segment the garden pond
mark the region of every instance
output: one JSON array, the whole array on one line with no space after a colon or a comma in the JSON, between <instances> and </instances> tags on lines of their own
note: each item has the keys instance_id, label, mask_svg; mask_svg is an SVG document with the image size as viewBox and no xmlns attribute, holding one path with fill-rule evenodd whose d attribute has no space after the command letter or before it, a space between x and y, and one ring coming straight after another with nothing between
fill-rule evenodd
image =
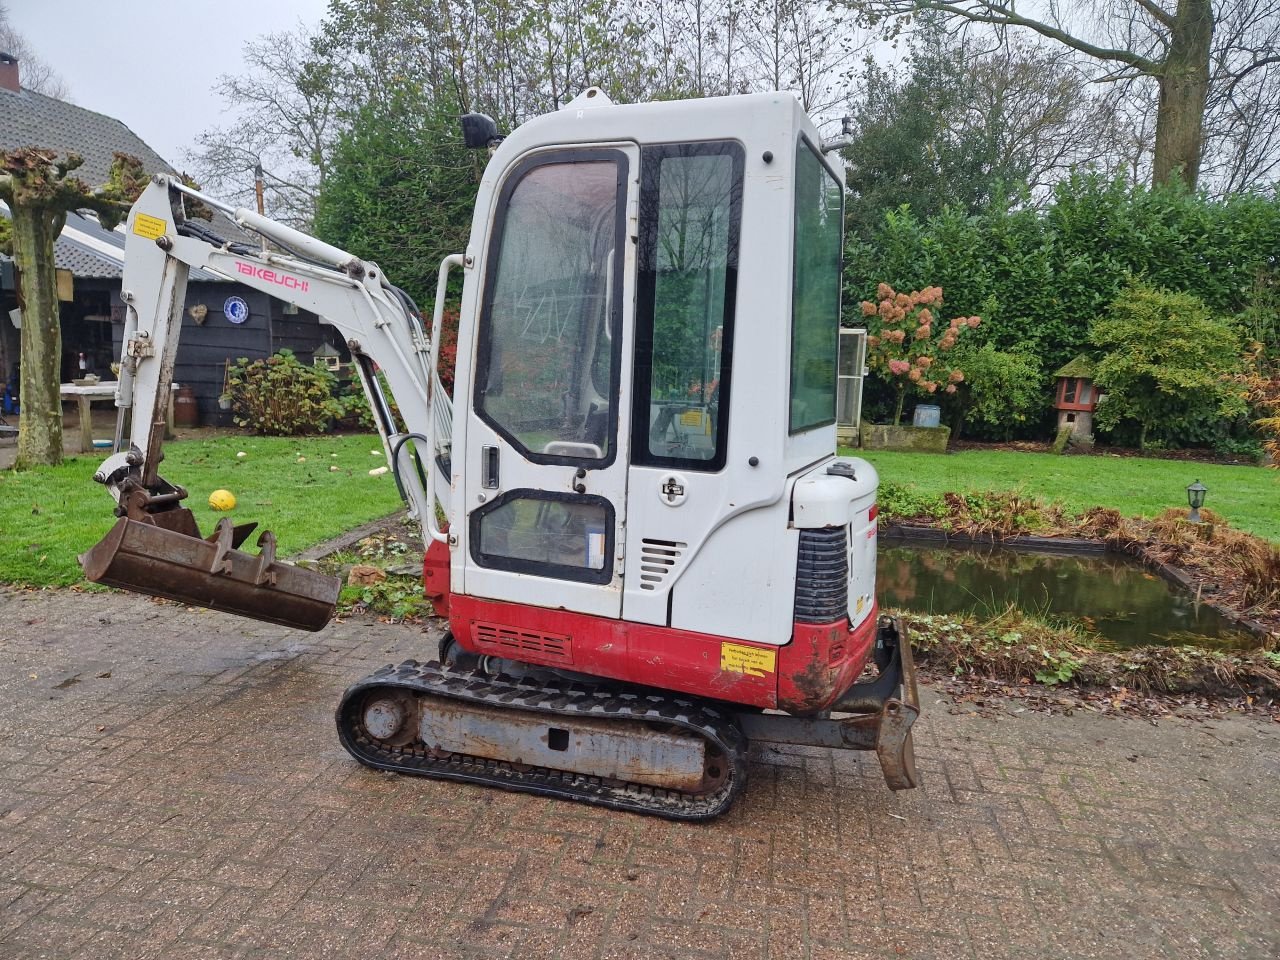
<instances>
[{"instance_id":1,"label":"garden pond","mask_svg":"<svg viewBox=\"0 0 1280 960\"><path fill-rule=\"evenodd\" d=\"M879 545L878 588L881 605L920 613L992 616L1013 607L1046 621L1077 625L1118 649L1149 645L1192 645L1217 649L1255 649L1259 641L1219 611L1131 559L1118 554L1075 554L1017 551L1005 548L944 546L939 543L886 540Z\"/></svg>"}]
</instances>

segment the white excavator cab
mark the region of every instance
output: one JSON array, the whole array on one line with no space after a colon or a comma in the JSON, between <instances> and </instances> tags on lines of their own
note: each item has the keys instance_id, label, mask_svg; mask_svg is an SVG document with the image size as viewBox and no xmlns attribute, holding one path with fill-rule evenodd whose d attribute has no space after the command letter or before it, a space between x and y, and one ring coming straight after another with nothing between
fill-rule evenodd
<instances>
[{"instance_id":1,"label":"white excavator cab","mask_svg":"<svg viewBox=\"0 0 1280 960\"><path fill-rule=\"evenodd\" d=\"M787 644L792 632L798 527L792 522L789 492L798 472L831 459L835 450L835 360L839 321L843 186L840 171L821 151L819 135L792 95L779 93L664 104L616 105L590 90L558 113L532 120L501 142L489 164L477 200L460 328L460 362L456 380L453 488L462 492L449 513L456 540L451 577L455 594L673 627L771 645ZM860 618L872 612L874 541L866 558L858 551ZM873 503L874 475L866 465L860 495Z\"/></svg>"}]
</instances>

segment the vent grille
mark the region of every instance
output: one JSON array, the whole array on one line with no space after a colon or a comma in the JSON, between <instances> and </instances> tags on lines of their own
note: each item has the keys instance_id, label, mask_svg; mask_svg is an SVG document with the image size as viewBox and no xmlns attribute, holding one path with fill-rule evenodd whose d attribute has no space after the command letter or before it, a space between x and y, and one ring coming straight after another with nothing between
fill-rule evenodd
<instances>
[{"instance_id":1,"label":"vent grille","mask_svg":"<svg viewBox=\"0 0 1280 960\"><path fill-rule=\"evenodd\" d=\"M645 590L655 590L674 568L687 547L685 542L650 539L641 540L641 558L640 589Z\"/></svg>"},{"instance_id":2,"label":"vent grille","mask_svg":"<svg viewBox=\"0 0 1280 960\"><path fill-rule=\"evenodd\" d=\"M842 526L800 530L795 599L795 621L808 623L831 623L845 616L848 608L848 560L847 527Z\"/></svg>"},{"instance_id":3,"label":"vent grille","mask_svg":"<svg viewBox=\"0 0 1280 960\"><path fill-rule=\"evenodd\" d=\"M522 655L536 654L567 663L572 663L571 637L548 634L491 623L477 622L473 624L473 637L476 644L490 654L518 658Z\"/></svg>"}]
</instances>

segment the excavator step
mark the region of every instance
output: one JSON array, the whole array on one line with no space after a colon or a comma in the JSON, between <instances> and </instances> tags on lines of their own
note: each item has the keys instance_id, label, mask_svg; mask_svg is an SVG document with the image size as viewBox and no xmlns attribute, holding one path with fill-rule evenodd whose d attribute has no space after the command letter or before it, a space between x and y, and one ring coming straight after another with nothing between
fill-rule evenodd
<instances>
[{"instance_id":1,"label":"excavator step","mask_svg":"<svg viewBox=\"0 0 1280 960\"><path fill-rule=\"evenodd\" d=\"M379 770L479 784L678 820L708 820L726 811L747 781L746 742L731 714L710 704L652 692L480 674L432 663L407 662L390 665L348 688L335 715L341 743L359 762Z\"/></svg>"}]
</instances>

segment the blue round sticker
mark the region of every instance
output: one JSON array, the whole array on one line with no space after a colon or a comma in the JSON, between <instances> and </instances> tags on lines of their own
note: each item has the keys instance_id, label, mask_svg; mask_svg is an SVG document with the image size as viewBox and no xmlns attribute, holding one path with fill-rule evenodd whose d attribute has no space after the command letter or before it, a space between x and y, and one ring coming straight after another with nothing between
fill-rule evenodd
<instances>
[{"instance_id":1,"label":"blue round sticker","mask_svg":"<svg viewBox=\"0 0 1280 960\"><path fill-rule=\"evenodd\" d=\"M227 320L235 324L244 324L249 317L249 308L245 300L237 296L233 296L226 299L223 306L223 312Z\"/></svg>"}]
</instances>

